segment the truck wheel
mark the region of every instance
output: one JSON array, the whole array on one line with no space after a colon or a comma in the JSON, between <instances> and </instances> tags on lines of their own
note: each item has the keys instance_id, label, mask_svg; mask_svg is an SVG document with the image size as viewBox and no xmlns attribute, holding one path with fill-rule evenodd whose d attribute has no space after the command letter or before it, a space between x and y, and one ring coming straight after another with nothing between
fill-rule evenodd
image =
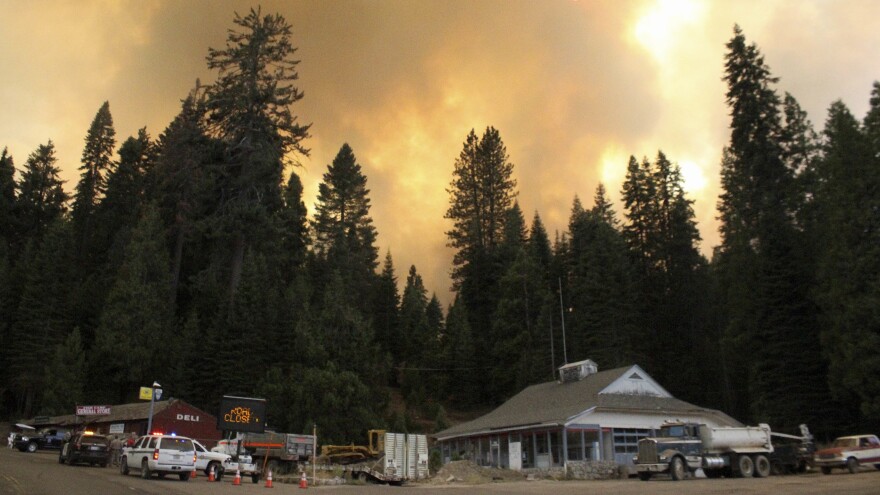
<instances>
[{"instance_id":1,"label":"truck wheel","mask_svg":"<svg viewBox=\"0 0 880 495\"><path fill-rule=\"evenodd\" d=\"M679 457L674 457L670 462L670 469L669 467L670 474L673 480L678 481L685 479L685 469L683 460Z\"/></svg>"},{"instance_id":2,"label":"truck wheel","mask_svg":"<svg viewBox=\"0 0 880 495\"><path fill-rule=\"evenodd\" d=\"M770 463L768 459L765 455L759 454L754 457L754 476L760 478L766 477L770 475L771 467Z\"/></svg>"},{"instance_id":3,"label":"truck wheel","mask_svg":"<svg viewBox=\"0 0 880 495\"><path fill-rule=\"evenodd\" d=\"M149 468L148 462L146 459L142 460L141 471L141 477L144 479L149 479L151 475L151 472Z\"/></svg>"},{"instance_id":4,"label":"truck wheel","mask_svg":"<svg viewBox=\"0 0 880 495\"><path fill-rule=\"evenodd\" d=\"M220 464L218 462L214 461L208 464L205 470L205 475L210 477L210 473L213 467L214 470L215 476L215 480L216 478L217 472L218 474L220 468Z\"/></svg>"},{"instance_id":5,"label":"truck wheel","mask_svg":"<svg viewBox=\"0 0 880 495\"><path fill-rule=\"evenodd\" d=\"M260 479L260 475L257 473L255 473L251 475L252 481L255 484L259 483Z\"/></svg>"},{"instance_id":6,"label":"truck wheel","mask_svg":"<svg viewBox=\"0 0 880 495\"><path fill-rule=\"evenodd\" d=\"M847 460L846 466L849 472L853 474L857 473L859 470L859 462L856 458L852 457Z\"/></svg>"},{"instance_id":7,"label":"truck wheel","mask_svg":"<svg viewBox=\"0 0 880 495\"><path fill-rule=\"evenodd\" d=\"M35 453L37 451L38 447L36 443L34 442L29 442L26 448L27 452L31 453Z\"/></svg>"},{"instance_id":8,"label":"truck wheel","mask_svg":"<svg viewBox=\"0 0 880 495\"><path fill-rule=\"evenodd\" d=\"M129 468L127 462L127 457L123 456L120 461L120 473L123 475L128 475L129 473Z\"/></svg>"},{"instance_id":9,"label":"truck wheel","mask_svg":"<svg viewBox=\"0 0 880 495\"><path fill-rule=\"evenodd\" d=\"M829 475L831 472L831 468L826 466L823 466L820 468L823 475Z\"/></svg>"},{"instance_id":10,"label":"truck wheel","mask_svg":"<svg viewBox=\"0 0 880 495\"><path fill-rule=\"evenodd\" d=\"M754 472L754 464L751 457L744 455L739 456L737 465L738 467L738 477L752 477Z\"/></svg>"}]
</instances>

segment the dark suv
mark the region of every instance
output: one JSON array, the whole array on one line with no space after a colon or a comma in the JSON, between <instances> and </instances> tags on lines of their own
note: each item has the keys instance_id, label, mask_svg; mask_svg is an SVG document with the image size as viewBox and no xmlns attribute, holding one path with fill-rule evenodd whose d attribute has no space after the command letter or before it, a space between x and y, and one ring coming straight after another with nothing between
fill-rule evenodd
<instances>
[{"instance_id":1,"label":"dark suv","mask_svg":"<svg viewBox=\"0 0 880 495\"><path fill-rule=\"evenodd\" d=\"M14 446L23 452L34 452L39 449L60 449L66 437L69 433L69 430L62 428L45 428L33 433L24 433L15 437Z\"/></svg>"},{"instance_id":2,"label":"dark suv","mask_svg":"<svg viewBox=\"0 0 880 495\"><path fill-rule=\"evenodd\" d=\"M59 454L59 463L63 464L66 462L71 465L78 463L87 463L93 466L98 464L105 468L109 461L110 454L108 437L101 435L97 435L89 431L74 433L67 442L64 443Z\"/></svg>"}]
</instances>

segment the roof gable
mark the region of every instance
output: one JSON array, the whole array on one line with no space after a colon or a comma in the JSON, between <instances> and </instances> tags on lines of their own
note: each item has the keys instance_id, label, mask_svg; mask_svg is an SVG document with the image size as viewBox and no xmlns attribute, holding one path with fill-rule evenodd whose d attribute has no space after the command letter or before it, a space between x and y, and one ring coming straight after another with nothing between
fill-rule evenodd
<instances>
[{"instance_id":1,"label":"roof gable","mask_svg":"<svg viewBox=\"0 0 880 495\"><path fill-rule=\"evenodd\" d=\"M637 365L633 365L600 392L600 394L615 394L632 395L649 396L665 398L672 398L672 395L661 386L643 370Z\"/></svg>"}]
</instances>

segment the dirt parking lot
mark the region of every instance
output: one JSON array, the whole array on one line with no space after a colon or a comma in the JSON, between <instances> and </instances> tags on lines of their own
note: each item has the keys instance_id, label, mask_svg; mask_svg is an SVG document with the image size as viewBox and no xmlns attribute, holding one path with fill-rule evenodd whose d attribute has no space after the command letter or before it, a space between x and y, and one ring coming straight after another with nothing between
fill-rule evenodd
<instances>
[{"instance_id":1,"label":"dirt parking lot","mask_svg":"<svg viewBox=\"0 0 880 495\"><path fill-rule=\"evenodd\" d=\"M871 468L854 475L839 470L828 476L815 473L786 476L773 476L763 479L692 479L676 482L659 477L645 483L636 479L605 481L535 481L495 482L479 484L419 484L401 487L392 487L375 485L319 487L318 491L337 494L355 493L409 495L494 494L575 495L591 494L636 495L676 495L683 494L706 495L746 495L753 494L798 495L804 494L853 495L880 494L880 471Z\"/></svg>"}]
</instances>

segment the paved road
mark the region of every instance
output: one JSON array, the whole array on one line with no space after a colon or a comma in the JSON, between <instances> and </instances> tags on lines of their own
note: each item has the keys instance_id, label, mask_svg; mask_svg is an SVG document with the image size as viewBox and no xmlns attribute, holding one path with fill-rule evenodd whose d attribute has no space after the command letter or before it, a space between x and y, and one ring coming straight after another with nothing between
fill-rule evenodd
<instances>
[{"instance_id":1,"label":"paved road","mask_svg":"<svg viewBox=\"0 0 880 495\"><path fill-rule=\"evenodd\" d=\"M658 478L645 483L634 479L617 481L586 482L564 481L544 481L484 484L467 486L458 484L393 487L373 485L310 487L314 491L328 495L358 494L423 495L529 494L544 495L581 495L585 494L640 495L649 493L653 495L741 495L771 494L776 495L857 495L880 494L880 471L869 468L854 476L840 471L828 476L818 474L772 477L765 479L722 479L718 480L698 479L676 482ZM257 494L303 494L296 484L275 483L275 488L270 492L266 491L263 483L254 484L248 479L243 480L241 486L233 486L228 476L220 483L208 483L204 475L184 483L175 478L143 480L135 475L123 476L115 469L95 467L59 465L56 452L41 452L29 454L3 448L0 452L0 495L216 495Z\"/></svg>"}]
</instances>

